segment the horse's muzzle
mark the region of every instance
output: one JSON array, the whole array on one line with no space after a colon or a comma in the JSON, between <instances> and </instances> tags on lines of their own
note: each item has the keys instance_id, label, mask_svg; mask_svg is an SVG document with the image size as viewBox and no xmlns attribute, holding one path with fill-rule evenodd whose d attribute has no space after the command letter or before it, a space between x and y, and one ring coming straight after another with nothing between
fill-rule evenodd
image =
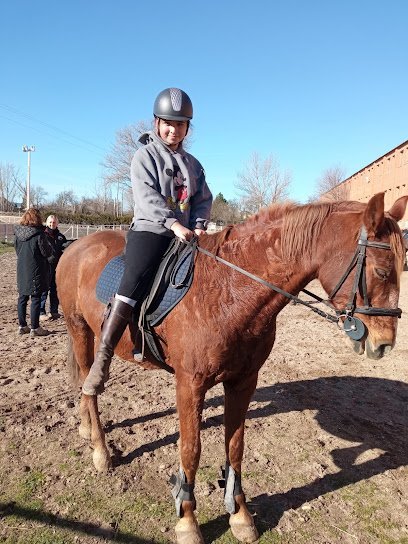
<instances>
[{"instance_id":1,"label":"horse's muzzle","mask_svg":"<svg viewBox=\"0 0 408 544\"><path fill-rule=\"evenodd\" d=\"M369 339L368 338L357 341L350 339L354 352L360 355L365 354L367 358L374 360L378 360L389 354L394 347L394 343L387 343L381 344L377 347L373 347Z\"/></svg>"}]
</instances>

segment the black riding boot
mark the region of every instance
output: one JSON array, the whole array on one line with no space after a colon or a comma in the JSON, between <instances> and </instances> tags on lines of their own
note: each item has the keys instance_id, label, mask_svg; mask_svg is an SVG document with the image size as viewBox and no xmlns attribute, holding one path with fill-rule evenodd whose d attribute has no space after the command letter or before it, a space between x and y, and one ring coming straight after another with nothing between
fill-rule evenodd
<instances>
[{"instance_id":1,"label":"black riding boot","mask_svg":"<svg viewBox=\"0 0 408 544\"><path fill-rule=\"evenodd\" d=\"M104 391L104 383L109 379L109 369L114 350L122 336L131 318L133 311L133 307L119 299L115 298L112 303L109 314L104 321L102 328L99 346L89 373L85 380L82 388L82 392L87 395L98 395Z\"/></svg>"}]
</instances>

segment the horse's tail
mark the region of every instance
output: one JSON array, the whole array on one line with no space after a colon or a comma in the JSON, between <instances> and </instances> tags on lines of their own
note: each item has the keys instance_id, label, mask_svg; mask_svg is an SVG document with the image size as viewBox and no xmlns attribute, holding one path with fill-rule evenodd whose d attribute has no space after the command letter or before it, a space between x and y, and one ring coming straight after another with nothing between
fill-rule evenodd
<instances>
[{"instance_id":1,"label":"horse's tail","mask_svg":"<svg viewBox=\"0 0 408 544\"><path fill-rule=\"evenodd\" d=\"M69 376L74 387L78 387L80 384L80 378L79 367L73 348L73 343L71 335L68 332L67 360Z\"/></svg>"}]
</instances>

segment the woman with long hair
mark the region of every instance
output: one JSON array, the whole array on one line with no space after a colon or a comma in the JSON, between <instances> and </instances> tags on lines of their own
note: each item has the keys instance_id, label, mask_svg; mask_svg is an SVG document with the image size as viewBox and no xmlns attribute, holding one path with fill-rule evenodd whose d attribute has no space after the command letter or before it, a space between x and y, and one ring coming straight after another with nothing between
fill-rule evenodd
<instances>
[{"instance_id":1,"label":"woman with long hair","mask_svg":"<svg viewBox=\"0 0 408 544\"><path fill-rule=\"evenodd\" d=\"M14 244L17 255L17 285L19 294L17 308L19 324L19 334L30 333L30 337L44 336L50 333L39 325L41 294L48 289L50 277L48 259L52 253L52 247L45 234L41 213L36 208L29 208L23 215L19 224L15 228L15 240ZM31 296L30 319L30 328L27 324L26 315L28 302Z\"/></svg>"}]
</instances>

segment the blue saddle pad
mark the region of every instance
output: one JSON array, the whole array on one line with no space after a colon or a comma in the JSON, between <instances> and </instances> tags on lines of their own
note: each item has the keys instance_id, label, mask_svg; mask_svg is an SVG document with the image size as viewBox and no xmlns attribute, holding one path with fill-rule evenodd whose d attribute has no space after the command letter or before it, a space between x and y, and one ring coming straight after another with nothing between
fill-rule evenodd
<instances>
[{"instance_id":1,"label":"blue saddle pad","mask_svg":"<svg viewBox=\"0 0 408 544\"><path fill-rule=\"evenodd\" d=\"M109 261L103 270L98 280L96 287L96 296L99 301L106 304L113 298L119 287L120 282L124 272L125 263L123 253Z\"/></svg>"},{"instance_id":2,"label":"blue saddle pad","mask_svg":"<svg viewBox=\"0 0 408 544\"><path fill-rule=\"evenodd\" d=\"M193 276L195 245L189 245L185 246L175 239L165 254L149 290L142 305L141 311L145 316L146 321L152 326L157 325L186 294L191 284ZM96 296L99 301L106 304L113 298L119 287L125 266L125 258L122 254L108 261L101 274L96 285Z\"/></svg>"}]
</instances>

